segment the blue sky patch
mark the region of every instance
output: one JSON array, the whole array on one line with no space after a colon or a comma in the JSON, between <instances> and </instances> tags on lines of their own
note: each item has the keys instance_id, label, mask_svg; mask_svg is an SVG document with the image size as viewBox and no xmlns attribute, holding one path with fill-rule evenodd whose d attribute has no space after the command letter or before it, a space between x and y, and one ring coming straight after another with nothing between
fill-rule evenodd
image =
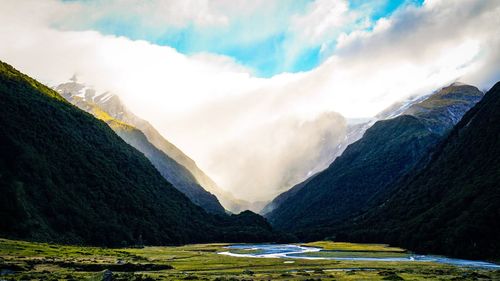
<instances>
[{"instance_id":1,"label":"blue sky patch","mask_svg":"<svg viewBox=\"0 0 500 281\"><path fill-rule=\"evenodd\" d=\"M182 26L157 26L145 24L147 15L122 12L110 12L91 21L76 21L79 25L66 26L60 26L67 29L92 29L107 34L127 37L134 40L141 39L158 45L169 46L184 54L190 55L202 52L223 55L233 58L237 62L253 71L254 75L261 77L269 77L284 72L297 72L310 70L318 66L335 49L330 47L327 54L320 52L321 44L335 45L336 38L328 38L326 42L314 43L297 41L295 34L290 29L290 23L294 16L301 15L308 12L308 5L314 1L303 0L282 8L270 22L261 22L266 17L256 14L243 19L232 19L228 26L197 26L193 23ZM362 15L363 19L369 19L371 23L383 17L387 17L403 5L422 5L423 0L385 0L369 2L358 0L352 0L348 3L350 9ZM90 5L97 9L101 2L97 1L75 0L69 2L79 2L84 5ZM347 26L338 32L349 32L355 27ZM292 53L289 48L295 48Z\"/></svg>"}]
</instances>

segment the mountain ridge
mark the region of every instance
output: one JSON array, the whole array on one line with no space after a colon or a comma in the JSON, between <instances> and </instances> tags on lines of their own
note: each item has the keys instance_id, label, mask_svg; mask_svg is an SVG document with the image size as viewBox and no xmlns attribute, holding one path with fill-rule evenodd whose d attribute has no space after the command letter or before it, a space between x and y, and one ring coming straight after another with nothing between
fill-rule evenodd
<instances>
[{"instance_id":1,"label":"mountain ridge","mask_svg":"<svg viewBox=\"0 0 500 281\"><path fill-rule=\"evenodd\" d=\"M263 218L250 212L245 212L239 215L214 215L206 213L202 208L196 205L164 179L144 155L125 142L110 129L109 125L68 102L55 91L16 70L8 64L0 62L0 125L0 186L2 193L0 200L0 233L2 237L26 239L39 241L106 246L122 246L138 244L160 245L208 242L275 241L280 237Z\"/></svg>"},{"instance_id":2,"label":"mountain ridge","mask_svg":"<svg viewBox=\"0 0 500 281\"><path fill-rule=\"evenodd\" d=\"M388 188L392 182L397 180L416 165L419 161L433 146L437 144L446 132L446 128L451 129L452 123L447 119L438 124L435 131L427 119L433 120L434 116L441 117L442 112L448 112L441 103L435 102L436 106L418 116L410 115L409 109L415 108L415 103L397 117L377 122L365 132L362 138L348 146L342 155L337 158L326 170L317 174L298 190L292 190L295 194L287 197L277 208L265 215L275 227L286 230L307 232L307 228L341 221L347 217L364 211L373 200L372 196L385 196ZM476 98L467 101L469 108L482 97L482 93L476 88L450 86L442 89L423 101L438 101L444 98L446 93L451 90L469 95L469 91L474 91L471 95ZM468 107L458 107L455 114L464 114ZM320 240L325 237L315 237ZM461 99L456 103L462 103Z\"/></svg>"},{"instance_id":3,"label":"mountain ridge","mask_svg":"<svg viewBox=\"0 0 500 281\"><path fill-rule=\"evenodd\" d=\"M139 118L132 113L125 107L117 96L107 92L97 95L93 89L76 82L76 77L73 77L70 82L58 85L54 89L69 101L77 106L109 124L114 131L128 143L143 153L153 164L164 178L171 182L175 187L186 195L196 204L204 208L206 211L217 214L224 214L225 210L214 195L203 189L188 169L164 152L166 146L177 158L182 157L189 159L195 165L193 161L186 156L172 144L162 138L160 134L146 121ZM137 124L148 131L150 138L157 139L157 143L162 143L163 151L153 144L143 131L130 124L130 123Z\"/></svg>"},{"instance_id":4,"label":"mountain ridge","mask_svg":"<svg viewBox=\"0 0 500 281\"><path fill-rule=\"evenodd\" d=\"M500 112L500 82L497 82L473 108L468 111L460 121L430 154L428 161L418 169L413 171L396 183L390 196L379 198L377 207L349 221L344 222L336 231L326 231L338 238L366 242L375 241L389 243L402 246L422 252L429 252L471 258L499 259L500 247L500 212L500 192L498 185L500 178Z\"/></svg>"}]
</instances>

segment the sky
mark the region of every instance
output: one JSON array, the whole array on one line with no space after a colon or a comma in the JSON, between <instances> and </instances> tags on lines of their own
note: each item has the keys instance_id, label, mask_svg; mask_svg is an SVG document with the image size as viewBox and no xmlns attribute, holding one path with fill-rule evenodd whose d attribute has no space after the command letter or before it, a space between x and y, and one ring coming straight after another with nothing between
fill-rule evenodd
<instances>
[{"instance_id":1,"label":"sky","mask_svg":"<svg viewBox=\"0 0 500 281\"><path fill-rule=\"evenodd\" d=\"M0 27L0 59L51 86L67 81L74 73L83 81L101 91L111 91L119 95L133 112L152 123L163 135L190 156L221 188L249 201L267 201L318 170L318 161L344 138L348 121L353 118L368 118L394 103L409 96L428 94L457 80L487 89L500 78L500 31L500 1L490 0L361 1L357 0L105 0L62 1L58 0L0 0L0 17L3 23Z\"/></svg>"}]
</instances>

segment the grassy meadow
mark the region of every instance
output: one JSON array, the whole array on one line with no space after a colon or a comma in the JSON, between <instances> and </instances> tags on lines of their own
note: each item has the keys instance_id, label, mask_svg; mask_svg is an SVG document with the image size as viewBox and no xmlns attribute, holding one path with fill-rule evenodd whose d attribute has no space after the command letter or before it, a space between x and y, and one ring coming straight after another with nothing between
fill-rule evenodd
<instances>
[{"instance_id":1,"label":"grassy meadow","mask_svg":"<svg viewBox=\"0 0 500 281\"><path fill-rule=\"evenodd\" d=\"M164 247L124 248L117 249L58 245L0 239L0 280L102 280L106 270L110 270L114 280L150 281L155 280L208 280L212 281L259 280L500 280L500 271L461 268L449 265L425 262L336 261L332 260L312 260L265 258L244 258L221 255L216 253L227 250L224 244L204 244ZM322 242L303 244L307 246L321 247L327 250L339 251L342 255L351 251L360 257L364 253L372 255L407 255L404 249L388 247L384 245Z\"/></svg>"}]
</instances>

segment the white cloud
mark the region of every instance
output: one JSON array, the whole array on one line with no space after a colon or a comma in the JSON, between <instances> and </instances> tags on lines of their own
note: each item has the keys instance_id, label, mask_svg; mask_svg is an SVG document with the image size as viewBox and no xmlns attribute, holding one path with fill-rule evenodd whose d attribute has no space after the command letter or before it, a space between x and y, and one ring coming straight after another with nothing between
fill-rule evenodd
<instances>
[{"instance_id":1,"label":"white cloud","mask_svg":"<svg viewBox=\"0 0 500 281\"><path fill-rule=\"evenodd\" d=\"M155 45L144 41L133 41L124 37L106 36L94 31L62 31L54 28L53 24L82 7L51 1L15 1L3 0L0 4L0 16L4 23L0 27L0 58L32 76L51 85L68 79L73 73L102 90L111 90L121 95L134 112L153 123L163 134L196 160L200 166L224 188L248 200L268 199L287 186L301 180L315 165L329 147L343 137L344 121L331 111L336 111L348 117L371 116L397 100L413 94L423 94L458 79L486 88L499 77L499 58L500 36L498 32L500 8L498 1L428 1L420 8L409 6L395 13L392 17L378 21L373 31L357 31L341 35L335 53L320 66L309 72L278 75L269 79L257 78L231 58L210 54L186 56L169 47ZM233 10L245 14L241 1L214 1L218 6L204 13L193 12L189 4L179 11L179 23L190 20L213 24L227 24L222 19L227 11ZM330 28L342 23L333 21L315 21L314 17L300 21L309 37L319 42L324 39ZM328 15L328 11L311 9L311 13ZM339 6L336 11L341 14L346 10ZM212 13L215 20L205 16Z\"/></svg>"},{"instance_id":2,"label":"white cloud","mask_svg":"<svg viewBox=\"0 0 500 281\"><path fill-rule=\"evenodd\" d=\"M320 44L326 41L334 39L339 33L347 28L351 28L353 24L363 18L362 14L349 9L349 4L347 0L315 0L317 1L311 2L306 13L292 17L291 26L291 31L296 34L299 40L305 40L310 45Z\"/></svg>"},{"instance_id":3,"label":"white cloud","mask_svg":"<svg viewBox=\"0 0 500 281\"><path fill-rule=\"evenodd\" d=\"M489 87L494 80L499 79L498 54L500 35L495 28L499 23L500 3L496 1L479 1L467 0L450 2L437 0L432 2L426 2L423 7L408 6L396 12L393 16L379 20L372 31L358 31L342 35L339 39L335 55L319 68L328 68L332 76L343 78L332 82L331 89L335 89L341 84L350 83L349 87L351 95L344 96L345 108L357 101L353 97L369 96L373 103L367 109L362 106L345 110L335 107L342 113L349 116L357 116L364 112L371 113L405 94L417 94L423 91L430 91L447 83L458 79L484 87ZM482 73L480 78L474 73ZM362 83L351 83L358 80Z\"/></svg>"},{"instance_id":4,"label":"white cloud","mask_svg":"<svg viewBox=\"0 0 500 281\"><path fill-rule=\"evenodd\" d=\"M309 3L304 13L293 15L290 20L290 25L288 29L289 38L286 40L284 49L286 53L284 64L288 66L292 65L302 58L300 56L303 51L320 45L320 55L325 56L330 55L337 38L343 32L358 28L366 28L369 24L368 13L365 11L354 11L349 8L349 2L346 0L317 0Z\"/></svg>"},{"instance_id":5,"label":"white cloud","mask_svg":"<svg viewBox=\"0 0 500 281\"><path fill-rule=\"evenodd\" d=\"M72 7L72 13L63 19L67 26L78 26L84 23L89 23L96 22L111 17L134 20L138 21L144 27L155 28L163 28L167 26L179 28L193 24L199 26L223 26L228 24L229 20L228 16L218 11L217 7L210 0L185 0L181 1L173 0L150 0L146 1L130 0L97 0L90 1L66 3L65 6Z\"/></svg>"}]
</instances>

